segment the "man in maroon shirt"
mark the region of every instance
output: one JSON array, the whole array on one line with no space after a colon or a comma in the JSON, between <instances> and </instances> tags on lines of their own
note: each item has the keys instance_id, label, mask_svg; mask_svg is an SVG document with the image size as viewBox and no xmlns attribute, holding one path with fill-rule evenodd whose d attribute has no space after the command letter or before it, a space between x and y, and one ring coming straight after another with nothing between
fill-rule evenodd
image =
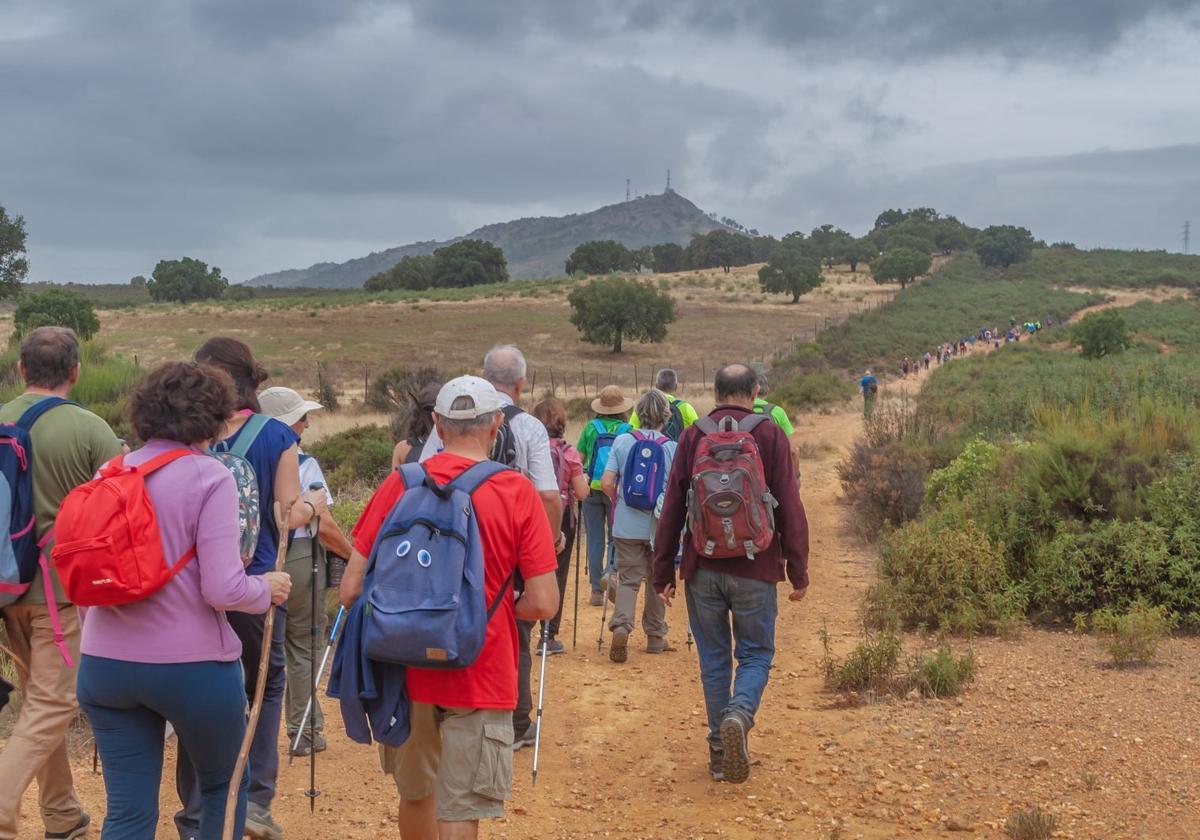
<instances>
[{"instance_id":1,"label":"man in maroon shirt","mask_svg":"<svg viewBox=\"0 0 1200 840\"><path fill-rule=\"evenodd\" d=\"M769 547L751 557L715 559L699 555L691 539L684 540L680 575L686 583L685 594L690 625L696 640L709 727L710 770L715 781L743 782L748 778L750 762L746 740L766 686L773 656L777 610L776 585L786 578L792 584L791 601L802 601L808 588L808 524L799 493L789 439L775 423L759 423L750 432L760 451L767 488L778 503L775 513L775 534ZM687 518L695 454L704 432L694 424L682 434L669 479L655 541L653 583L660 596L669 606L676 590L675 559ZM737 363L719 370L715 379L716 408L708 416L714 421L751 417L758 388L756 372ZM733 657L739 664L734 678Z\"/></svg>"}]
</instances>

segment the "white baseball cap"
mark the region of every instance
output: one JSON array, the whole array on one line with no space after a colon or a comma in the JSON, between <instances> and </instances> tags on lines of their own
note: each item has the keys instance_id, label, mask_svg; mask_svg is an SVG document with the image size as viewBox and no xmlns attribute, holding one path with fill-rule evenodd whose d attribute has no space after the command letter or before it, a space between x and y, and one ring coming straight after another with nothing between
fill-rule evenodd
<instances>
[{"instance_id":1,"label":"white baseball cap","mask_svg":"<svg viewBox=\"0 0 1200 840\"><path fill-rule=\"evenodd\" d=\"M491 383L479 377L467 375L450 380L439 391L435 404L434 410L437 415L447 419L474 419L483 415L500 411L503 407L497 392ZM471 399L471 407L452 408L456 401L464 397Z\"/></svg>"},{"instance_id":2,"label":"white baseball cap","mask_svg":"<svg viewBox=\"0 0 1200 840\"><path fill-rule=\"evenodd\" d=\"M258 396L263 413L276 419L288 426L293 425L310 412L320 410L325 407L319 403L311 400L306 400L294 390L289 388L276 386L263 390Z\"/></svg>"}]
</instances>

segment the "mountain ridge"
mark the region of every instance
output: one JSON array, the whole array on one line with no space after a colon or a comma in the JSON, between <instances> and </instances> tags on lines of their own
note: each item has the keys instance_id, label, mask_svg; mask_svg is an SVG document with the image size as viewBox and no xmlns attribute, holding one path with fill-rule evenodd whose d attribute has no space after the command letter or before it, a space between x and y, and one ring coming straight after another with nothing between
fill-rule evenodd
<instances>
[{"instance_id":1,"label":"mountain ridge","mask_svg":"<svg viewBox=\"0 0 1200 840\"><path fill-rule=\"evenodd\" d=\"M247 281L247 285L322 288L357 288L370 277L393 266L404 257L430 254L439 247L466 239L483 239L503 249L513 279L535 279L563 274L565 259L581 243L598 239L613 239L631 248L668 242L686 245L694 233L704 233L726 227L707 215L689 200L672 189L660 194L639 197L584 213L559 216L524 217L506 222L488 224L462 236L443 241L427 240L387 249L339 263L319 262L305 268L294 268L259 275Z\"/></svg>"}]
</instances>

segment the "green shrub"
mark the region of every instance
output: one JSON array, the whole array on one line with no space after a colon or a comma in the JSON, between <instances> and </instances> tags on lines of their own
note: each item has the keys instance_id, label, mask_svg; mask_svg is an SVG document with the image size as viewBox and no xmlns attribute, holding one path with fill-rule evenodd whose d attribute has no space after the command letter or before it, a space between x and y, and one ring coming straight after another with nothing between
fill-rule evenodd
<instances>
[{"instance_id":1,"label":"green shrub","mask_svg":"<svg viewBox=\"0 0 1200 840\"><path fill-rule=\"evenodd\" d=\"M955 655L948 643L942 643L933 653L920 653L910 657L906 679L906 686L909 691L916 690L924 697L935 697L942 698L957 695L965 685L973 680L976 669L976 662L973 654L969 652L960 656Z\"/></svg>"},{"instance_id":2,"label":"green shrub","mask_svg":"<svg viewBox=\"0 0 1200 840\"><path fill-rule=\"evenodd\" d=\"M851 508L851 525L860 536L867 539L876 538L890 527L896 527L914 518L920 510L925 494L924 483L926 464L923 457L898 442L875 445L858 440L846 459L837 465L837 471L845 497Z\"/></svg>"},{"instance_id":3,"label":"green shrub","mask_svg":"<svg viewBox=\"0 0 1200 840\"><path fill-rule=\"evenodd\" d=\"M845 659L837 658L830 653L827 634L822 630L822 641L825 648L822 664L826 689L837 692L882 693L890 692L901 655L901 643L896 635L887 631L868 637L851 651Z\"/></svg>"},{"instance_id":4,"label":"green shrub","mask_svg":"<svg viewBox=\"0 0 1200 840\"><path fill-rule=\"evenodd\" d=\"M869 622L878 627L896 623L905 628L927 627L956 632L995 631L1024 613L1027 601L1024 588L1010 580L1003 546L995 544L983 528L959 505L934 513L918 521L909 522L883 539L877 568L878 580L867 593L866 610Z\"/></svg>"},{"instance_id":5,"label":"green shrub","mask_svg":"<svg viewBox=\"0 0 1200 840\"><path fill-rule=\"evenodd\" d=\"M1175 628L1176 620L1164 606L1153 607L1139 599L1124 614L1106 608L1093 613L1089 622L1092 631L1102 635L1101 646L1112 658L1116 666L1121 667L1134 664L1146 664L1154 659L1158 645Z\"/></svg>"},{"instance_id":6,"label":"green shrub","mask_svg":"<svg viewBox=\"0 0 1200 840\"><path fill-rule=\"evenodd\" d=\"M378 426L357 426L321 440L307 449L320 462L331 489L335 494L362 484L374 487L390 473L393 444L388 430Z\"/></svg>"},{"instance_id":7,"label":"green shrub","mask_svg":"<svg viewBox=\"0 0 1200 840\"><path fill-rule=\"evenodd\" d=\"M853 397L856 392L855 386L842 376L827 371L799 375L785 380L777 387L772 390L770 399L792 411L799 411L843 402Z\"/></svg>"},{"instance_id":8,"label":"green shrub","mask_svg":"<svg viewBox=\"0 0 1200 840\"><path fill-rule=\"evenodd\" d=\"M1001 453L999 448L980 437L967 444L959 456L947 466L932 472L926 481L925 498L928 503L935 503L939 501L961 499L971 491L985 485L994 472L999 461Z\"/></svg>"},{"instance_id":9,"label":"green shrub","mask_svg":"<svg viewBox=\"0 0 1200 840\"><path fill-rule=\"evenodd\" d=\"M13 315L14 329L11 342L16 345L24 335L35 328L45 326L60 326L72 329L81 341L88 341L100 330L100 324L90 300L82 295L59 288L51 288L39 293L25 296L19 302Z\"/></svg>"},{"instance_id":10,"label":"green shrub","mask_svg":"<svg viewBox=\"0 0 1200 840\"><path fill-rule=\"evenodd\" d=\"M409 394L430 382L441 384L447 381L449 377L440 369L433 367L410 368L403 366L396 366L383 371L372 380L365 394L365 404L376 410L388 412L395 411L409 401Z\"/></svg>"},{"instance_id":11,"label":"green shrub","mask_svg":"<svg viewBox=\"0 0 1200 840\"><path fill-rule=\"evenodd\" d=\"M1070 332L1070 341L1081 349L1082 356L1087 359L1096 359L1122 352L1130 346L1130 340L1128 328L1121 314L1113 308L1089 314L1073 326Z\"/></svg>"}]
</instances>

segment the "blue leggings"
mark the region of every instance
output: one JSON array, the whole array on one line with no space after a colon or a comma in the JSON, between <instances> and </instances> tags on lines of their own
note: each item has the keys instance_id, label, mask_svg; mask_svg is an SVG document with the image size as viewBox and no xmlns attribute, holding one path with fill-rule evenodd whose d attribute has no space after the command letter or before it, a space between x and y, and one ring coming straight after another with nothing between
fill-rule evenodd
<instances>
[{"instance_id":1,"label":"blue leggings","mask_svg":"<svg viewBox=\"0 0 1200 840\"><path fill-rule=\"evenodd\" d=\"M165 723L170 720L200 780L203 809L198 840L220 840L229 782L246 725L246 697L239 663L210 661L174 664L138 663L84 655L78 671L77 697L93 728L102 764L107 796L107 810L102 833L103 840L154 840L159 816L159 794L163 763ZM242 777L233 836L242 837L249 775Z\"/></svg>"}]
</instances>

